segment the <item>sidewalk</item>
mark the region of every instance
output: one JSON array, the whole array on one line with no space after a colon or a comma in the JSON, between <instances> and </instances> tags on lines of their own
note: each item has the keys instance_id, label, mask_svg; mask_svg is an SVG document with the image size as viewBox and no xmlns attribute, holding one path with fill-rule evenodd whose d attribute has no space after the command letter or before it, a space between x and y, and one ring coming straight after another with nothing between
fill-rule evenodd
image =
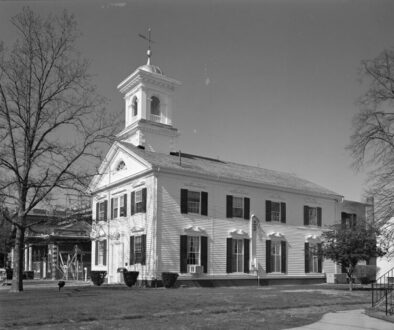
<instances>
[{"instance_id":1,"label":"sidewalk","mask_svg":"<svg viewBox=\"0 0 394 330\"><path fill-rule=\"evenodd\" d=\"M342 311L334 313L328 313L323 316L321 320L315 323L305 326L295 328L287 329L285 330L394 330L394 323L389 322L370 317L364 314L364 310L360 310L356 310Z\"/></svg>"}]
</instances>

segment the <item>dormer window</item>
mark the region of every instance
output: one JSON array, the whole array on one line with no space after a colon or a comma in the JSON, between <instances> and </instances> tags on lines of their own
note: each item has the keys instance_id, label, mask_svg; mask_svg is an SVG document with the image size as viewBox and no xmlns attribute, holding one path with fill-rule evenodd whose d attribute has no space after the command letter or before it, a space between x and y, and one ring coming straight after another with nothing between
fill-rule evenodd
<instances>
[{"instance_id":1,"label":"dormer window","mask_svg":"<svg viewBox=\"0 0 394 330\"><path fill-rule=\"evenodd\" d=\"M152 96L151 101L150 107L151 109L151 120L157 122L161 122L160 102L159 98L155 97L157 96Z\"/></svg>"},{"instance_id":2,"label":"dormer window","mask_svg":"<svg viewBox=\"0 0 394 330\"><path fill-rule=\"evenodd\" d=\"M126 168L124 167L126 166L123 160L121 160L116 167L116 171L120 171Z\"/></svg>"},{"instance_id":3,"label":"dormer window","mask_svg":"<svg viewBox=\"0 0 394 330\"><path fill-rule=\"evenodd\" d=\"M134 117L138 115L138 98L136 97L134 97L132 101L132 116Z\"/></svg>"}]
</instances>

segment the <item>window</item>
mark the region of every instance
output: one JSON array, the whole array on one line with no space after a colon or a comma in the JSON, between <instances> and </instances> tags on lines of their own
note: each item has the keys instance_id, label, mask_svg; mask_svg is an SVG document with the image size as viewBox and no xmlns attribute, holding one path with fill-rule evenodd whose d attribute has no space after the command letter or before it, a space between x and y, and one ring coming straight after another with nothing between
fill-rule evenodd
<instances>
[{"instance_id":1,"label":"window","mask_svg":"<svg viewBox=\"0 0 394 330\"><path fill-rule=\"evenodd\" d=\"M143 207L142 190L138 190L140 191L136 191L135 196L135 205L136 213L142 212Z\"/></svg>"},{"instance_id":2,"label":"window","mask_svg":"<svg viewBox=\"0 0 394 330\"><path fill-rule=\"evenodd\" d=\"M280 221L280 203L276 202L272 202L271 205L271 220L274 221Z\"/></svg>"},{"instance_id":3,"label":"window","mask_svg":"<svg viewBox=\"0 0 394 330\"><path fill-rule=\"evenodd\" d=\"M321 273L322 271L322 260L318 253L321 249L321 243L310 243L306 242L305 245L305 273Z\"/></svg>"},{"instance_id":4,"label":"window","mask_svg":"<svg viewBox=\"0 0 394 330\"><path fill-rule=\"evenodd\" d=\"M266 240L266 272L269 273L275 272L276 273L286 273L287 265L287 245L286 241L282 240Z\"/></svg>"},{"instance_id":5,"label":"window","mask_svg":"<svg viewBox=\"0 0 394 330\"><path fill-rule=\"evenodd\" d=\"M120 161L117 166L116 169L116 171L120 171L124 169L125 169L125 165L124 161Z\"/></svg>"},{"instance_id":6,"label":"window","mask_svg":"<svg viewBox=\"0 0 394 330\"><path fill-rule=\"evenodd\" d=\"M237 217L238 218L243 218L249 220L250 216L250 199L245 197L245 198L233 196L231 195L227 195L226 200L227 205L226 210L226 214L227 218Z\"/></svg>"},{"instance_id":7,"label":"window","mask_svg":"<svg viewBox=\"0 0 394 330\"><path fill-rule=\"evenodd\" d=\"M132 103L132 114L134 117L137 116L138 112L138 101L137 97L134 97Z\"/></svg>"},{"instance_id":8,"label":"window","mask_svg":"<svg viewBox=\"0 0 394 330\"><path fill-rule=\"evenodd\" d=\"M96 241L95 265L106 265L106 249L107 241L105 240L101 240L103 241Z\"/></svg>"},{"instance_id":9,"label":"window","mask_svg":"<svg viewBox=\"0 0 394 330\"><path fill-rule=\"evenodd\" d=\"M100 202L96 203L96 221L106 221L107 219L107 201L102 201L104 202Z\"/></svg>"},{"instance_id":10,"label":"window","mask_svg":"<svg viewBox=\"0 0 394 330\"><path fill-rule=\"evenodd\" d=\"M131 192L131 213L132 215L136 213L145 213L146 211L147 190L146 188L145 188L139 190Z\"/></svg>"},{"instance_id":11,"label":"window","mask_svg":"<svg viewBox=\"0 0 394 330\"><path fill-rule=\"evenodd\" d=\"M141 263L139 264L144 265L146 264L146 235L144 234L145 235L134 236L130 236L130 265Z\"/></svg>"},{"instance_id":12,"label":"window","mask_svg":"<svg viewBox=\"0 0 394 330\"><path fill-rule=\"evenodd\" d=\"M233 197L233 215L234 217L238 217L242 218L243 216L243 199L239 197Z\"/></svg>"},{"instance_id":13,"label":"window","mask_svg":"<svg viewBox=\"0 0 394 330\"><path fill-rule=\"evenodd\" d=\"M281 272L281 242L279 241L274 241L272 242L271 251L271 268L272 272Z\"/></svg>"},{"instance_id":14,"label":"window","mask_svg":"<svg viewBox=\"0 0 394 330\"><path fill-rule=\"evenodd\" d=\"M278 202L274 201L266 200L266 221L274 221L279 222L286 223L286 203L282 202Z\"/></svg>"},{"instance_id":15,"label":"window","mask_svg":"<svg viewBox=\"0 0 394 330\"><path fill-rule=\"evenodd\" d=\"M151 114L153 115L160 116L160 101L156 96L152 96L151 101Z\"/></svg>"},{"instance_id":16,"label":"window","mask_svg":"<svg viewBox=\"0 0 394 330\"><path fill-rule=\"evenodd\" d=\"M115 219L119 217L122 217L127 215L126 204L127 206L127 194L124 194L124 195L116 197L113 197L111 200L111 219Z\"/></svg>"},{"instance_id":17,"label":"window","mask_svg":"<svg viewBox=\"0 0 394 330\"><path fill-rule=\"evenodd\" d=\"M243 254L243 239L233 239L232 242L233 247L232 258L232 272L243 272L244 257Z\"/></svg>"},{"instance_id":18,"label":"window","mask_svg":"<svg viewBox=\"0 0 394 330\"><path fill-rule=\"evenodd\" d=\"M188 213L200 213L200 192L190 191L188 193Z\"/></svg>"},{"instance_id":19,"label":"window","mask_svg":"<svg viewBox=\"0 0 394 330\"><path fill-rule=\"evenodd\" d=\"M319 259L317 254L317 245L315 244L310 244L309 249L310 253L309 254L309 268L310 272L318 272L318 259Z\"/></svg>"},{"instance_id":20,"label":"window","mask_svg":"<svg viewBox=\"0 0 394 330\"><path fill-rule=\"evenodd\" d=\"M351 214L343 212L341 214L341 220L342 228L347 229L349 229L355 227L357 222L357 215L355 214Z\"/></svg>"},{"instance_id":21,"label":"window","mask_svg":"<svg viewBox=\"0 0 394 330\"><path fill-rule=\"evenodd\" d=\"M105 214L106 213L105 210L105 203L100 203L99 206L100 204L99 209L99 220L104 220Z\"/></svg>"},{"instance_id":22,"label":"window","mask_svg":"<svg viewBox=\"0 0 394 330\"><path fill-rule=\"evenodd\" d=\"M200 237L196 236L187 236L187 265L199 265L200 263Z\"/></svg>"},{"instance_id":23,"label":"window","mask_svg":"<svg viewBox=\"0 0 394 330\"><path fill-rule=\"evenodd\" d=\"M181 213L192 213L204 215L208 215L208 192L191 191L186 189L181 189Z\"/></svg>"},{"instance_id":24,"label":"window","mask_svg":"<svg viewBox=\"0 0 394 330\"><path fill-rule=\"evenodd\" d=\"M112 211L113 213L112 218L117 218L118 216L118 208L119 198L113 198L112 201Z\"/></svg>"},{"instance_id":25,"label":"window","mask_svg":"<svg viewBox=\"0 0 394 330\"><path fill-rule=\"evenodd\" d=\"M208 240L206 236L200 236L180 235L180 273L188 273L188 265L195 265L202 266L204 274L208 272Z\"/></svg>"},{"instance_id":26,"label":"window","mask_svg":"<svg viewBox=\"0 0 394 330\"><path fill-rule=\"evenodd\" d=\"M314 207L304 206L304 225L322 226L322 209L319 207Z\"/></svg>"},{"instance_id":27,"label":"window","mask_svg":"<svg viewBox=\"0 0 394 330\"><path fill-rule=\"evenodd\" d=\"M125 194L122 199L120 196L119 201L119 216L122 217L122 216L126 216L126 211L127 199L127 195Z\"/></svg>"},{"instance_id":28,"label":"window","mask_svg":"<svg viewBox=\"0 0 394 330\"><path fill-rule=\"evenodd\" d=\"M317 208L315 207L309 207L308 212L309 210L309 225L315 225L316 227L317 223Z\"/></svg>"},{"instance_id":29,"label":"window","mask_svg":"<svg viewBox=\"0 0 394 330\"><path fill-rule=\"evenodd\" d=\"M135 263L141 263L142 257L142 240L141 236L136 236L134 240L134 249L135 259Z\"/></svg>"},{"instance_id":30,"label":"window","mask_svg":"<svg viewBox=\"0 0 394 330\"><path fill-rule=\"evenodd\" d=\"M249 258L250 240L246 238L234 238L230 237L232 238L227 238L227 248L226 271L227 273L240 272L249 273Z\"/></svg>"}]
</instances>

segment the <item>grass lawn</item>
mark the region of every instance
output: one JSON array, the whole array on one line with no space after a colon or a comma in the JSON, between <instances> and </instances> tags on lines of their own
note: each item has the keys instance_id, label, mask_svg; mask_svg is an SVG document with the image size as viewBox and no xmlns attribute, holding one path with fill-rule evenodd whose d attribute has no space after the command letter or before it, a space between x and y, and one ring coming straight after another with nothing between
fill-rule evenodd
<instances>
[{"instance_id":1,"label":"grass lawn","mask_svg":"<svg viewBox=\"0 0 394 330\"><path fill-rule=\"evenodd\" d=\"M59 293L56 288L31 289L20 293L10 293L4 290L0 291L0 328L9 329L29 326L33 329L159 329L236 329L245 328L284 329L309 324L319 320L324 313L349 309L368 308L370 303L370 291L357 290L350 292L343 288L325 285L299 285L293 286L198 288L158 289L129 288L125 286L79 287L66 287Z\"/></svg>"}]
</instances>

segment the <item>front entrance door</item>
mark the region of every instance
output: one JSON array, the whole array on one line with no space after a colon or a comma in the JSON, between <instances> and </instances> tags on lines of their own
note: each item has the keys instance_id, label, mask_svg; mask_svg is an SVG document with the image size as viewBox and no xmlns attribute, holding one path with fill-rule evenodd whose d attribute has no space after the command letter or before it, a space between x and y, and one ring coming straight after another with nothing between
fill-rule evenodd
<instances>
[{"instance_id":1,"label":"front entrance door","mask_svg":"<svg viewBox=\"0 0 394 330\"><path fill-rule=\"evenodd\" d=\"M119 242L119 243L110 244L112 249L111 256L110 278L109 279L110 283L120 283L122 282L121 273L117 272L118 267L119 268L124 267L124 244Z\"/></svg>"}]
</instances>

